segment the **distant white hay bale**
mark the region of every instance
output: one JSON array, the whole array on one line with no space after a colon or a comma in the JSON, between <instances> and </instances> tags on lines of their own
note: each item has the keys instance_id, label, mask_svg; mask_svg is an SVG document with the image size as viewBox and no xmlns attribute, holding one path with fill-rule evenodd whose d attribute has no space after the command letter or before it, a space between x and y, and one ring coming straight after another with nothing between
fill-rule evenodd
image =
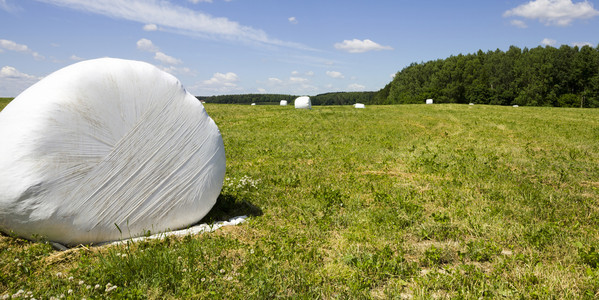
<instances>
[{"instance_id":1,"label":"distant white hay bale","mask_svg":"<svg viewBox=\"0 0 599 300\"><path fill-rule=\"evenodd\" d=\"M147 63L110 58L101 58L77 63L50 74L15 98L0 114L0 230L28 238L41 237L53 242L72 245L104 242L187 227L201 220L212 208L221 190L225 173L225 152L222 137L214 121L209 117L200 101L186 91L175 77Z\"/></svg>"},{"instance_id":2,"label":"distant white hay bale","mask_svg":"<svg viewBox=\"0 0 599 300\"><path fill-rule=\"evenodd\" d=\"M312 105L311 104L310 98L306 96L302 96L297 98L296 97L294 104L296 109L311 109Z\"/></svg>"},{"instance_id":3,"label":"distant white hay bale","mask_svg":"<svg viewBox=\"0 0 599 300\"><path fill-rule=\"evenodd\" d=\"M255 106L257 104L255 103L251 103L252 106Z\"/></svg>"},{"instance_id":4,"label":"distant white hay bale","mask_svg":"<svg viewBox=\"0 0 599 300\"><path fill-rule=\"evenodd\" d=\"M365 105L361 103L357 103L353 105L355 106L353 107L363 109L365 108Z\"/></svg>"},{"instance_id":5,"label":"distant white hay bale","mask_svg":"<svg viewBox=\"0 0 599 300\"><path fill-rule=\"evenodd\" d=\"M280 102L280 106L287 106L288 103L287 100L281 100Z\"/></svg>"},{"instance_id":6,"label":"distant white hay bale","mask_svg":"<svg viewBox=\"0 0 599 300\"><path fill-rule=\"evenodd\" d=\"M426 104L433 104L433 99L426 99Z\"/></svg>"},{"instance_id":7,"label":"distant white hay bale","mask_svg":"<svg viewBox=\"0 0 599 300\"><path fill-rule=\"evenodd\" d=\"M520 107L517 105L513 105L513 107Z\"/></svg>"},{"instance_id":8,"label":"distant white hay bale","mask_svg":"<svg viewBox=\"0 0 599 300\"><path fill-rule=\"evenodd\" d=\"M473 103L469 103L470 106L471 104L471 106L475 104Z\"/></svg>"}]
</instances>

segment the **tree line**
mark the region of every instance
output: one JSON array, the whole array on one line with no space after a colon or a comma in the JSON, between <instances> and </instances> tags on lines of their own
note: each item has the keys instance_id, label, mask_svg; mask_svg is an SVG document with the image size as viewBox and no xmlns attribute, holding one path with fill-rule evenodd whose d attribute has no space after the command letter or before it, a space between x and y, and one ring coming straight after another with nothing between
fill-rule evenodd
<instances>
[{"instance_id":1,"label":"tree line","mask_svg":"<svg viewBox=\"0 0 599 300\"><path fill-rule=\"evenodd\" d=\"M286 100L291 103L297 96L282 94L240 94L236 95L229 95L207 96L196 96L199 100L211 103L230 104L235 103L240 104L263 103L279 104L281 100Z\"/></svg>"},{"instance_id":2,"label":"tree line","mask_svg":"<svg viewBox=\"0 0 599 300\"><path fill-rule=\"evenodd\" d=\"M210 103L225 103L229 104L233 103L242 104L249 104L253 103L262 104L279 104L281 100L287 100L290 105L293 105L293 101L299 96L295 95L277 94L239 94L237 95L202 96L197 96L198 99ZM374 96L377 92L335 92L329 93L319 94L315 96L310 96L312 105L349 105L357 103L371 103Z\"/></svg>"},{"instance_id":3,"label":"tree line","mask_svg":"<svg viewBox=\"0 0 599 300\"><path fill-rule=\"evenodd\" d=\"M499 50L484 52L480 50L474 54L452 56L448 58L420 63L413 63L396 74L393 80L377 93L370 104L394 104L423 103L425 99L432 98L437 103L471 103L501 105L551 106L568 107L599 107L599 49L588 46L574 47L564 45L557 48L549 46L529 49L512 46L506 52Z\"/></svg>"}]
</instances>

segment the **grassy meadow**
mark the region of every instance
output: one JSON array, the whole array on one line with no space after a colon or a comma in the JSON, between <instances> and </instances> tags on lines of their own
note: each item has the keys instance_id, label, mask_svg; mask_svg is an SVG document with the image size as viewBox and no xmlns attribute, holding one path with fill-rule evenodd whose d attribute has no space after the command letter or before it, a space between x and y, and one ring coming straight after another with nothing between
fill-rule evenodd
<instances>
[{"instance_id":1,"label":"grassy meadow","mask_svg":"<svg viewBox=\"0 0 599 300\"><path fill-rule=\"evenodd\" d=\"M255 299L274 298L339 299L502 298L599 298L599 110L587 109L446 105L367 106L365 110L346 106L315 107L310 111L278 106L206 104L205 108L218 125L223 136L227 157L227 177L216 207L203 221L212 222L239 215L249 215L248 222L202 235L101 247L82 246L65 251L55 251L48 243L36 243L5 235L0 236L0 297L73 298L185 299L190 298Z\"/></svg>"},{"instance_id":2,"label":"grassy meadow","mask_svg":"<svg viewBox=\"0 0 599 300\"><path fill-rule=\"evenodd\" d=\"M10 104L10 100L11 102L13 98L0 98L0 112L9 102Z\"/></svg>"}]
</instances>

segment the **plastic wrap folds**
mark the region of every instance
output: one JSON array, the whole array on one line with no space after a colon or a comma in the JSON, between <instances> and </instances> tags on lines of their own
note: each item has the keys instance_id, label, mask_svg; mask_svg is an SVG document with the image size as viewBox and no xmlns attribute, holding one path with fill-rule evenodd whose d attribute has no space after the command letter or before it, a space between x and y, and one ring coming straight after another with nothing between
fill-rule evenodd
<instances>
[{"instance_id":1,"label":"plastic wrap folds","mask_svg":"<svg viewBox=\"0 0 599 300\"><path fill-rule=\"evenodd\" d=\"M41 238L69 245L84 243L98 243L186 227L197 222L209 212L216 200L222 187L225 172L225 150L220 132L199 101L185 90L176 78L147 63L109 58L101 58L77 63L52 73L25 91L11 102L0 114L0 230L31 239Z\"/></svg>"}]
</instances>

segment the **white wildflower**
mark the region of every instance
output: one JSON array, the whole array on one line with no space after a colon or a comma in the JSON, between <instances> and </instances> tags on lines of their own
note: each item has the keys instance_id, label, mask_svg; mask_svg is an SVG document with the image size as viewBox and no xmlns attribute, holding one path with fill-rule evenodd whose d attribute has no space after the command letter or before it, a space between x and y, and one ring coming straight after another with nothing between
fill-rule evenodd
<instances>
[{"instance_id":1,"label":"white wildflower","mask_svg":"<svg viewBox=\"0 0 599 300\"><path fill-rule=\"evenodd\" d=\"M105 292L108 293L117 288L117 286L115 285L110 284L112 283L108 283L106 286Z\"/></svg>"}]
</instances>

